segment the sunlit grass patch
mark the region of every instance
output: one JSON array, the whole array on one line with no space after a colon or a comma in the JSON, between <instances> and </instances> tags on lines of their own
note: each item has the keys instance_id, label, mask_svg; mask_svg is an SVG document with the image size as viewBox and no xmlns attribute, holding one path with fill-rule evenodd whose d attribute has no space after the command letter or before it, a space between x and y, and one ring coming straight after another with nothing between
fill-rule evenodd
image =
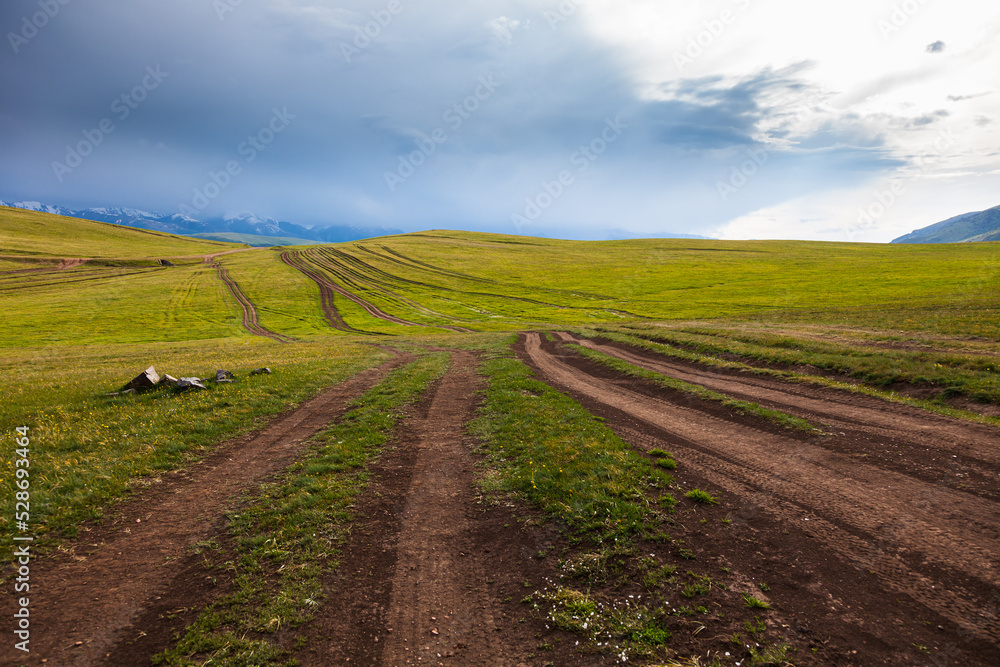
<instances>
[{"instance_id":1,"label":"sunlit grass patch","mask_svg":"<svg viewBox=\"0 0 1000 667\"><path fill-rule=\"evenodd\" d=\"M641 597L612 601L608 601L568 587L559 586L536 593L534 608L556 627L578 635L591 645L613 655L621 661L656 654L672 637L666 610L659 605L642 603Z\"/></svg>"}]
</instances>

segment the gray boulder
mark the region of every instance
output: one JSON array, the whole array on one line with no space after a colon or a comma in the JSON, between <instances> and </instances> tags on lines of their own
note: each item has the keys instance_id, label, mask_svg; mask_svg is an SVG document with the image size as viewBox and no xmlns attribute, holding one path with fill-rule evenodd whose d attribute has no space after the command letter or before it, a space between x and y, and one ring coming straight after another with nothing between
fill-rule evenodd
<instances>
[{"instance_id":1,"label":"gray boulder","mask_svg":"<svg viewBox=\"0 0 1000 667\"><path fill-rule=\"evenodd\" d=\"M183 377L178 380L177 387L180 389L199 389L204 390L208 388L201 382L200 378L194 377Z\"/></svg>"},{"instance_id":2,"label":"gray boulder","mask_svg":"<svg viewBox=\"0 0 1000 667\"><path fill-rule=\"evenodd\" d=\"M265 367L254 369L254 370L250 372L251 377L252 376L264 374L270 374L273 372L269 368Z\"/></svg>"},{"instance_id":3,"label":"gray boulder","mask_svg":"<svg viewBox=\"0 0 1000 667\"><path fill-rule=\"evenodd\" d=\"M123 387L124 390L130 389L141 390L155 387L160 382L160 377L152 365L140 374Z\"/></svg>"},{"instance_id":4,"label":"gray boulder","mask_svg":"<svg viewBox=\"0 0 1000 667\"><path fill-rule=\"evenodd\" d=\"M165 374L161 377L160 384L170 384L176 386L178 383L178 379L172 376Z\"/></svg>"},{"instance_id":5,"label":"gray boulder","mask_svg":"<svg viewBox=\"0 0 1000 667\"><path fill-rule=\"evenodd\" d=\"M234 382L234 376L230 371L220 369L216 371L215 382L218 383L229 383Z\"/></svg>"}]
</instances>

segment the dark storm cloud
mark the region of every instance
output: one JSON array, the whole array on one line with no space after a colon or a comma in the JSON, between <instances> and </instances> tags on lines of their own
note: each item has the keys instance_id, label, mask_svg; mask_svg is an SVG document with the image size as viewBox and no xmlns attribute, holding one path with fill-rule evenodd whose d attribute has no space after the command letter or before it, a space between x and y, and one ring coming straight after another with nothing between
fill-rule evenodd
<instances>
[{"instance_id":1,"label":"dark storm cloud","mask_svg":"<svg viewBox=\"0 0 1000 667\"><path fill-rule=\"evenodd\" d=\"M573 16L553 30L542 14L549 4L492 0L471 4L412 0L332 3L299 0L276 2L112 0L90 3L69 1L16 51L7 39L0 60L0 80L6 93L0 115L0 175L4 199L33 199L74 206L125 205L174 212L233 162L240 168L206 207L206 213L248 211L307 224L386 223L409 229L427 226L498 227L582 146L596 138L609 119L621 118L629 128L539 222L578 235L586 227L619 226L624 218L655 227L668 206L695 226L721 223L732 210L719 207L711 189L715 178L743 149L759 144L759 124L774 112L773 98L802 92L795 68L729 81L717 77L679 81L652 100L638 98L626 60L585 32L582 19ZM878 167L880 158L864 147L822 177L825 183L849 180ZM0 8L0 31L16 34L38 9L38 2L18 0ZM435 136L440 138L405 182L390 190L386 177ZM89 152L67 174L52 165L73 163L71 153L90 142ZM795 170L795 155L774 162L774 178Z\"/></svg>"}]
</instances>

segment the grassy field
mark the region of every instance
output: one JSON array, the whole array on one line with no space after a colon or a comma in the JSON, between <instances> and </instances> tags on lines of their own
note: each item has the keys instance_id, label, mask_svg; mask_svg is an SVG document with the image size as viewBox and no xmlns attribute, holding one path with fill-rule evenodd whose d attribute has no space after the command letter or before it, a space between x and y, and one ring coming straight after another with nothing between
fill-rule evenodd
<instances>
[{"instance_id":1,"label":"grassy field","mask_svg":"<svg viewBox=\"0 0 1000 667\"><path fill-rule=\"evenodd\" d=\"M910 247L802 242L729 242L674 240L576 242L454 232L429 232L345 244L305 255L315 265L354 283L365 296L387 311L418 322L458 324L484 330L502 330L540 324L620 322L630 320L747 319L768 318L806 322L851 323L874 327L935 331L948 335L1000 338L1000 318L996 317L1000 277L1000 244ZM422 311L400 300L399 296L421 305Z\"/></svg>"},{"instance_id":2,"label":"grassy field","mask_svg":"<svg viewBox=\"0 0 1000 667\"><path fill-rule=\"evenodd\" d=\"M689 361L838 386L948 414L995 423L997 419L958 411L948 401L1000 406L1000 243L933 246L671 240L577 242L458 232L428 232L324 246L255 249L0 208L0 302L5 314L0 341L0 434L27 426L31 434L32 527L43 551L72 539L80 522L95 519L161 474L206 456L221 441L252 430L320 391L391 357L385 346L425 355L358 402L351 421L332 426L292 468L246 501L252 509L230 519L230 535L240 554L240 594L206 610L174 650L161 654L163 664L185 664L192 653L216 654L224 664L239 664L249 654L280 656L261 624L277 616L292 624L305 619L320 577L350 524L346 509L365 484L365 470L395 429L400 407L412 402L443 370L441 355L426 355L427 346L477 349L487 385L480 413L469 426L480 445L479 489L486 501L515 502L557 527L578 550L564 555L565 582L531 592L524 603L557 627L636 659L657 654L668 640L672 616L689 613L713 589L705 574L641 556L641 544L673 544L667 531L673 511L702 512L716 500L698 488L679 493L670 470L686 463L664 451L644 454L629 446L575 401L537 380L510 351L510 332L545 327L598 335ZM583 356L618 371L794 429L812 431L807 422L578 349ZM162 389L134 396L107 396L149 365L172 375L212 376L219 367L237 373L238 382L193 395ZM336 330L323 312L318 284L280 259L284 252L368 304L415 326L386 321L340 293L331 300L344 322L364 335ZM619 605L589 590L612 570L646 583L651 603ZM242 308L205 255L234 250L215 259L253 306L260 326L296 340L285 344L246 331ZM262 579L260 562L284 558L298 578ZM11 536L14 495L0 494L0 531ZM15 482L14 455L0 457L0 486ZM667 614L657 602L679 597L695 601ZM323 521L334 527L322 542L308 538ZM916 390L919 398L900 398L887 392L901 386ZM293 525L275 525L278 511L301 518ZM274 374L248 378L251 368L270 366ZM278 555L267 549L267 539L289 545ZM447 333L442 326L468 328L474 333ZM328 503L319 510L302 493ZM80 265L59 260L90 258Z\"/></svg>"},{"instance_id":3,"label":"grassy field","mask_svg":"<svg viewBox=\"0 0 1000 667\"><path fill-rule=\"evenodd\" d=\"M271 417L357 372L389 357L386 353L340 338L289 346L259 339L233 339L139 345L58 347L8 350L0 360L5 400L0 405L0 433L11 434L19 426L30 426L33 476L32 517L35 534L72 535L80 521L100 517L108 503L118 501L140 479L185 465L211 451L219 441L255 429ZM223 368L237 374L238 382L196 394L178 394L166 388L136 396L107 397L151 364L160 372L178 376L214 377L216 369ZM0 497L0 525L5 535L12 531L14 495L3 493ZM13 453L0 459L0 485L13 484L14 460ZM274 374L248 378L251 369L268 366Z\"/></svg>"}]
</instances>

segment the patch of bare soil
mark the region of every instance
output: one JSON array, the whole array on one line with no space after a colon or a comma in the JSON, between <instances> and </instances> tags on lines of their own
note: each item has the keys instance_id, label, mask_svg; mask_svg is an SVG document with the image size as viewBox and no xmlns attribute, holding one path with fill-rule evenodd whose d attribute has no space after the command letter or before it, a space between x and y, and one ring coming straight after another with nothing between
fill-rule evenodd
<instances>
[{"instance_id":1,"label":"patch of bare soil","mask_svg":"<svg viewBox=\"0 0 1000 667\"><path fill-rule=\"evenodd\" d=\"M738 397L759 398L766 389L777 407L801 407L802 412L844 425L843 434L809 439L777 433L746 416L720 414L718 408L622 375L528 333L519 352L545 381L574 396L640 450L658 447L671 450L679 461L678 479L722 495L724 504L687 518L681 512L674 535L685 535L697 554L724 559L729 568L751 580L766 575L770 598L793 646L810 649L795 654L795 664L997 665L1000 661L1000 509L988 487L996 488L1000 477L995 430L840 392L751 377L714 377L713 369L672 369L667 373ZM901 441L919 445L934 453L915 456L945 478L954 471L946 456L975 462L984 486L979 491L954 488L891 462L910 457L910 450L899 451ZM720 523L727 514L732 524Z\"/></svg>"},{"instance_id":2,"label":"patch of bare soil","mask_svg":"<svg viewBox=\"0 0 1000 667\"><path fill-rule=\"evenodd\" d=\"M221 532L222 514L241 493L291 464L304 441L344 412L348 402L364 392L410 358L402 356L325 391L256 433L224 444L204 461L171 475L118 506L102 524L81 527L81 537L32 564L32 654L3 664L56 665L132 664L110 658L120 653L115 644L127 647L139 640L148 665L148 656L165 647L143 637L152 636L166 642L172 630L184 627L177 617L188 619L218 592L206 590L205 571L191 552L192 546ZM139 651L123 648L124 655L138 657Z\"/></svg>"}]
</instances>

